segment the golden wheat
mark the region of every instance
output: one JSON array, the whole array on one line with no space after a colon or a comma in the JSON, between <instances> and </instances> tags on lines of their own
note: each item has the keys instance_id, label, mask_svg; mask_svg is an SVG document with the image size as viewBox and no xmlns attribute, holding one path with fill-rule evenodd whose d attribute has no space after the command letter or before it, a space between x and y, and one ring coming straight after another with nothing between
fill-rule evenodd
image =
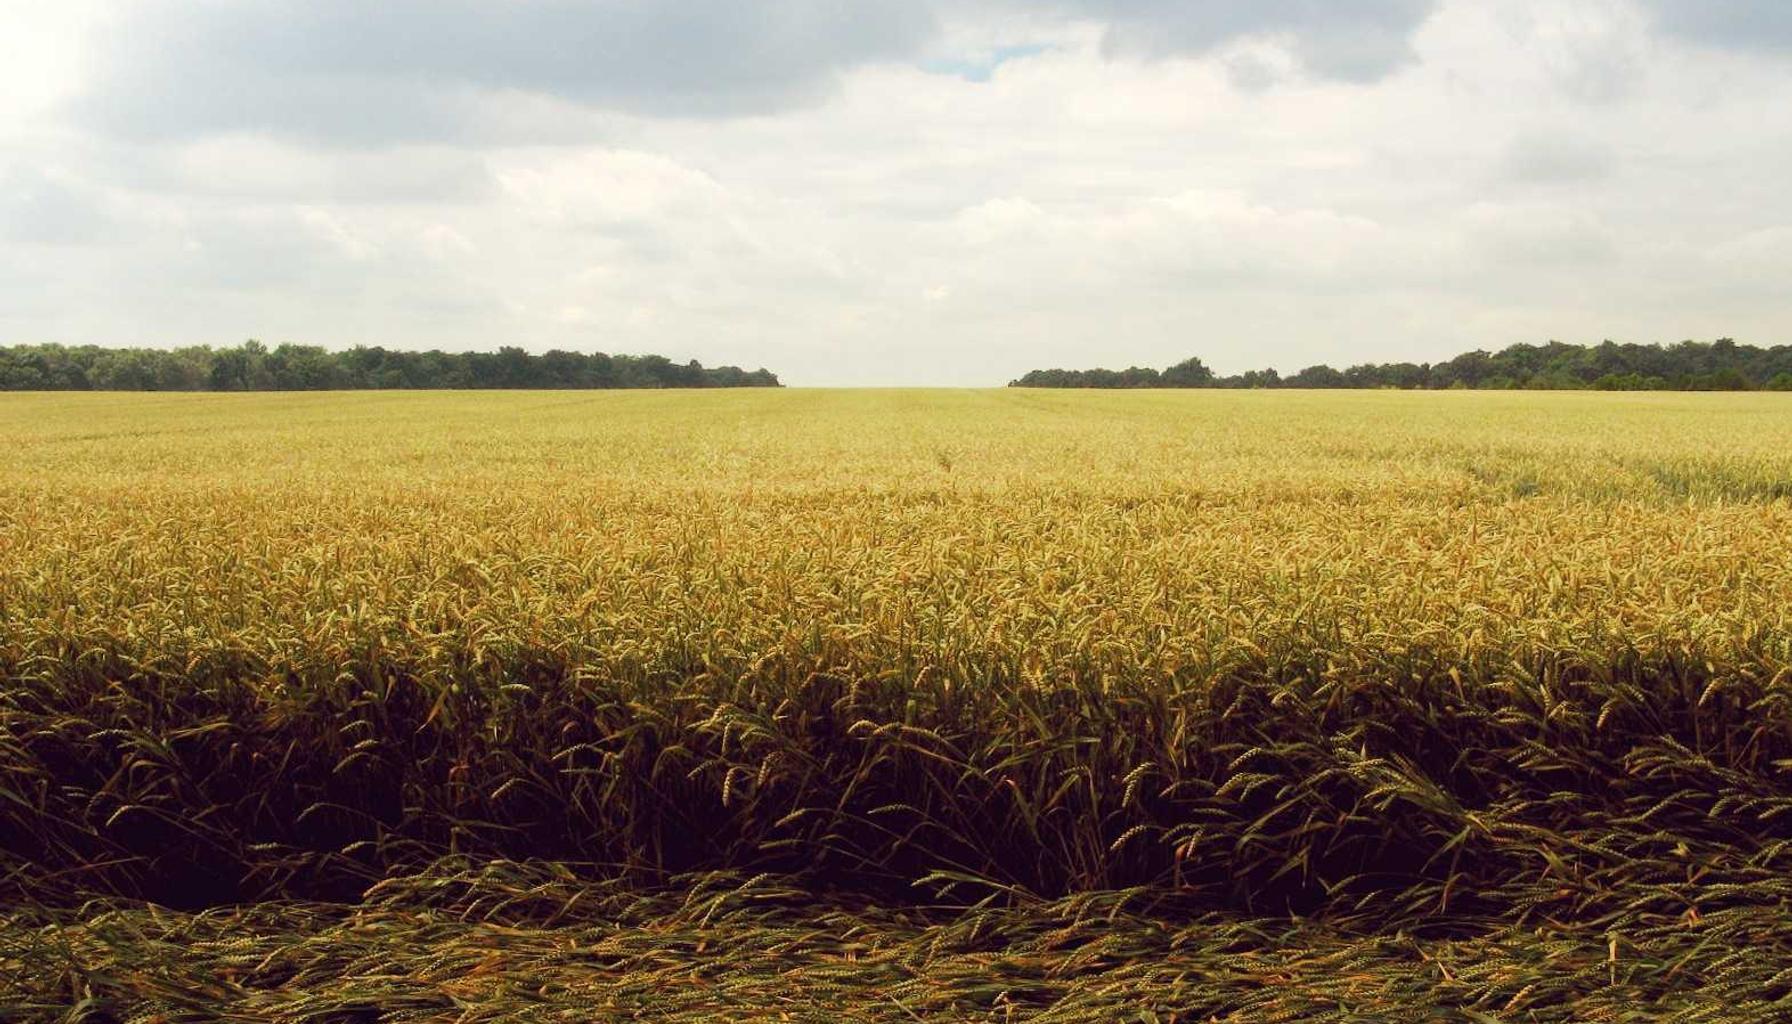
<instances>
[{"instance_id":1,"label":"golden wheat","mask_svg":"<svg viewBox=\"0 0 1792 1024\"><path fill-rule=\"evenodd\" d=\"M0 967L66 949L70 976L0 984L0 1007L113 1006L195 1020L221 1007L294 1021L391 1003L393 1019L574 1019L600 1004L619 1014L690 948L671 941L566 978L588 1001L530 1000L426 963L431 892L444 892L461 955L505 944L482 915L527 890L531 859L559 865L514 970L610 918L574 908L580 887L642 899L629 927L703 946L765 942L810 979L853 978L867 1019L1094 1019L1423 1019L1425 993L1445 991L1467 1020L1566 1020L1606 984L1600 1019L1771 1020L1789 1010L1784 875L1792 859L1792 404L1774 394L786 392L8 396L0 400L0 768L0 886L20 907ZM169 942L210 934L221 908L256 899L364 901L381 923L359 933L324 906L246 928L266 965L290 931L331 958L259 976L207 938L162 991L142 979ZM841 909L811 932L784 910L728 926L763 930L749 943L679 901L706 884L749 907L758 875ZM1084 899L1121 899L1113 953L1072 940ZM380 928L414 979L394 989L350 952ZM989 988L968 965L983 927L999 935L1015 984ZM716 970L766 1020L780 999L747 959ZM1403 934L1426 935L1438 978L1401 971ZM452 1014L460 994L499 991L479 1013ZM200 979L231 964L241 981L208 991ZM1746 945L1769 957L1756 972L1728 958ZM1362 960L1356 988L1334 974Z\"/></svg>"}]
</instances>

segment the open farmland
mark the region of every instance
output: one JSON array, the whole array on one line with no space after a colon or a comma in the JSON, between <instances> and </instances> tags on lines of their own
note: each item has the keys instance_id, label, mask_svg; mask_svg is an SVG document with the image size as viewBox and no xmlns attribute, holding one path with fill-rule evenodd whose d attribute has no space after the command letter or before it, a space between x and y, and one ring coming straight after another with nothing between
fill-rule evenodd
<instances>
[{"instance_id":1,"label":"open farmland","mask_svg":"<svg viewBox=\"0 0 1792 1024\"><path fill-rule=\"evenodd\" d=\"M0 406L0 1020L788 1021L1785 1021L1792 1009L1792 401L1778 394L793 391L722 392L5 395Z\"/></svg>"}]
</instances>

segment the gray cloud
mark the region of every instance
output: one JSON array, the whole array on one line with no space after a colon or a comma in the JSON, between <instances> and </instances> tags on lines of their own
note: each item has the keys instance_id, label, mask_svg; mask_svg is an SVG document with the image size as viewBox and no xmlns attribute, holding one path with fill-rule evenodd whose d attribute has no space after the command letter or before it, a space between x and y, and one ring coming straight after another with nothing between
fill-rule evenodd
<instances>
[{"instance_id":1,"label":"gray cloud","mask_svg":"<svg viewBox=\"0 0 1792 1024\"><path fill-rule=\"evenodd\" d=\"M1792 52L1792 5L1779 0L1640 0L1642 8L1653 17L1659 29L1669 35L1720 48L1774 52Z\"/></svg>"},{"instance_id":2,"label":"gray cloud","mask_svg":"<svg viewBox=\"0 0 1792 1024\"><path fill-rule=\"evenodd\" d=\"M431 141L586 141L603 136L602 110L634 115L719 117L769 114L812 104L829 94L843 71L871 61L924 62L956 8L944 1L895 4L861 0L531 0L522 3L487 0L153 0L128 8L112 30L99 75L76 105L83 120L121 138L157 139L254 132L349 146ZM1347 5L1318 0L1064 0L1051 11L1105 25L1104 53L1123 60L1206 55L1239 38L1268 40L1283 46L1300 66L1319 77L1356 82L1376 81L1412 60L1411 35L1434 9L1437 0L1365 0ZM1011 0L982 0L994 12L1011 9Z\"/></svg>"},{"instance_id":3,"label":"gray cloud","mask_svg":"<svg viewBox=\"0 0 1792 1024\"><path fill-rule=\"evenodd\" d=\"M838 71L866 61L907 56L933 34L933 19L924 7L856 1L790 0L751 4L711 0L489 2L485 0L260 0L214 3L162 2L135 7L115 33L106 73L84 103L88 116L123 134L175 137L230 132L271 132L356 143L483 136L494 128L478 100L498 94L548 95L580 104L646 115L767 114L812 100L830 88Z\"/></svg>"},{"instance_id":4,"label":"gray cloud","mask_svg":"<svg viewBox=\"0 0 1792 1024\"><path fill-rule=\"evenodd\" d=\"M1321 77L1354 82L1374 82L1414 61L1410 37L1438 6L1436 0L1362 0L1347 4L1329 0L1079 0L1077 7L1085 14L1108 21L1105 46L1111 53L1157 57L1206 54L1240 37L1265 37L1282 41L1307 70Z\"/></svg>"}]
</instances>

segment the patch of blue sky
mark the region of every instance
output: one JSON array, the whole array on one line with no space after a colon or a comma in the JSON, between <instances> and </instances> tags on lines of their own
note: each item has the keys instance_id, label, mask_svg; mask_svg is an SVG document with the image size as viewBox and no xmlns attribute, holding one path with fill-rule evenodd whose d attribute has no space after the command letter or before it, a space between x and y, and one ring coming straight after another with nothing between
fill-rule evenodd
<instances>
[{"instance_id":1,"label":"patch of blue sky","mask_svg":"<svg viewBox=\"0 0 1792 1024\"><path fill-rule=\"evenodd\" d=\"M949 75L970 81L985 82L991 78L996 68L1009 61L1035 56L1046 51L1049 47L1039 44L998 47L983 53L948 59L938 59L921 62L919 66L927 73Z\"/></svg>"}]
</instances>

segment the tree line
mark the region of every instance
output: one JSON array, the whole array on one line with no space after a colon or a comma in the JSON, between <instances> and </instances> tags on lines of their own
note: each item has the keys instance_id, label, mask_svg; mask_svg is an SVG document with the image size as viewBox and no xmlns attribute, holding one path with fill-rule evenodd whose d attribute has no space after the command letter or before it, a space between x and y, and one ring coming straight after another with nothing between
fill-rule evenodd
<instances>
[{"instance_id":1,"label":"tree line","mask_svg":"<svg viewBox=\"0 0 1792 1024\"><path fill-rule=\"evenodd\" d=\"M1011 387L1076 388L1265 388L1546 389L1726 391L1765 389L1792 392L1792 346L1758 347L1723 339L1708 343L1687 341L1671 345L1603 343L1596 345L1577 345L1553 341L1543 345L1517 344L1495 353L1477 349L1440 363L1362 363L1341 370L1321 363L1284 378L1274 369L1255 370L1232 376L1218 376L1198 358L1191 358L1161 371L1151 368L1072 370L1034 370L1009 383Z\"/></svg>"},{"instance_id":2,"label":"tree line","mask_svg":"<svg viewBox=\"0 0 1792 1024\"><path fill-rule=\"evenodd\" d=\"M267 391L350 389L554 389L779 387L778 377L764 368L748 371L735 366L705 367L695 360L682 364L658 355L615 355L554 350L537 356L517 347L501 347L495 352L411 352L364 346L334 352L317 346L285 344L270 348L253 340L234 347L193 346L171 349L65 346L55 344L0 346L0 390Z\"/></svg>"}]
</instances>

